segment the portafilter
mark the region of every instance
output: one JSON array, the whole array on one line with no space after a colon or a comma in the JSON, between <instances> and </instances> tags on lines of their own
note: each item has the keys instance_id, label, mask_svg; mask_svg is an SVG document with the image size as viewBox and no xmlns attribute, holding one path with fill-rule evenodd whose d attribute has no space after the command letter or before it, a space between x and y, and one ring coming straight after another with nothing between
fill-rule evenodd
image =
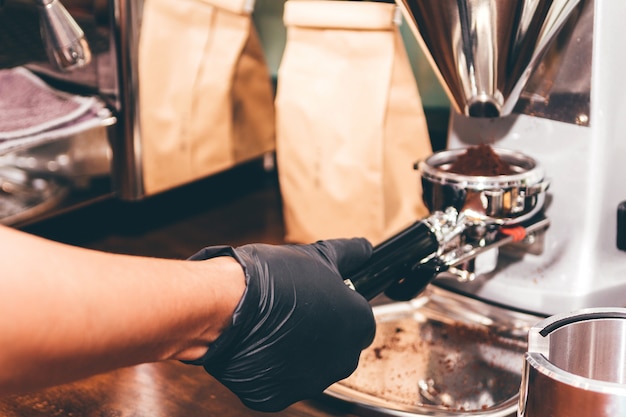
<instances>
[{"instance_id":1,"label":"portafilter","mask_svg":"<svg viewBox=\"0 0 626 417\"><path fill-rule=\"evenodd\" d=\"M417 221L374 247L373 255L364 266L346 280L346 284L370 300L382 292L390 298L399 301L412 299L441 273L461 264L483 252L523 238L547 227L548 221L541 214L549 182L545 177L543 169L537 161L529 156L517 151L493 148L493 152L500 160L508 165L510 172L503 175L466 175L451 171L453 163L467 153L467 149L446 150L434 153L426 159L417 163L416 168L420 173L423 193L421 197L431 213L428 217Z\"/></svg>"}]
</instances>

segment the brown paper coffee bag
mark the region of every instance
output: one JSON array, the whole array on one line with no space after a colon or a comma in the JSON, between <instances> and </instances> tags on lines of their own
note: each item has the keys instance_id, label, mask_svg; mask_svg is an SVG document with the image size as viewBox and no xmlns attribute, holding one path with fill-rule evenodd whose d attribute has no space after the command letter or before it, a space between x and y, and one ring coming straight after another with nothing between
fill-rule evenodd
<instances>
[{"instance_id":1,"label":"brown paper coffee bag","mask_svg":"<svg viewBox=\"0 0 626 417\"><path fill-rule=\"evenodd\" d=\"M216 173L275 149L275 124L273 88L261 45L251 17L252 3L248 0L145 0L139 47L139 90L141 130L141 153L145 194L150 195Z\"/></svg>"},{"instance_id":2,"label":"brown paper coffee bag","mask_svg":"<svg viewBox=\"0 0 626 417\"><path fill-rule=\"evenodd\" d=\"M415 162L432 153L424 112L416 83L398 27L401 16L395 5L374 2L290 0L286 2L283 19L287 30L287 41L278 72L278 88L275 102L277 121L277 163L284 208L286 239L293 242L307 242L329 238L363 236L376 244L429 213L421 201L420 181L413 167Z\"/></svg>"}]
</instances>

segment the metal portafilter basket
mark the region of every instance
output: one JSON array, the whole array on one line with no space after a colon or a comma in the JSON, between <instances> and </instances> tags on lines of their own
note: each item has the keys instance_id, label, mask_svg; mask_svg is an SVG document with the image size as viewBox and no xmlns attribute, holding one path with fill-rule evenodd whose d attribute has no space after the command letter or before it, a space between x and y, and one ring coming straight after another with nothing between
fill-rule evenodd
<instances>
[{"instance_id":1,"label":"metal portafilter basket","mask_svg":"<svg viewBox=\"0 0 626 417\"><path fill-rule=\"evenodd\" d=\"M547 228L547 220L539 214L543 206L549 182L545 179L542 167L532 158L519 152L502 149L493 149L496 155L510 167L513 173L505 175L485 176L462 175L450 171L451 164L461 155L465 153L465 149L439 151L416 165L420 172L423 192L423 200L431 214L426 218L418 221L376 246L370 259L362 268L347 279L346 284L370 300L383 292L391 299L401 301L412 299L441 273L464 263L485 251L511 242L519 238L521 230L523 235ZM517 233L507 233L513 230Z\"/></svg>"}]
</instances>

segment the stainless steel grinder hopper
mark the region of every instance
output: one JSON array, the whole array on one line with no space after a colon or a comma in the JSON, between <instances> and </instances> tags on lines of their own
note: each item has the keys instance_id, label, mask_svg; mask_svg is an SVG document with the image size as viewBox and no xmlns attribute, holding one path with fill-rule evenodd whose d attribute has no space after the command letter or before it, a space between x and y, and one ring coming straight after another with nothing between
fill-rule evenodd
<instances>
[{"instance_id":1,"label":"stainless steel grinder hopper","mask_svg":"<svg viewBox=\"0 0 626 417\"><path fill-rule=\"evenodd\" d=\"M547 48L578 4L580 0L539 0L533 1L515 0L397 0L407 22L430 61L455 110L461 114L473 117L500 117L510 114L533 71L540 61Z\"/></svg>"}]
</instances>

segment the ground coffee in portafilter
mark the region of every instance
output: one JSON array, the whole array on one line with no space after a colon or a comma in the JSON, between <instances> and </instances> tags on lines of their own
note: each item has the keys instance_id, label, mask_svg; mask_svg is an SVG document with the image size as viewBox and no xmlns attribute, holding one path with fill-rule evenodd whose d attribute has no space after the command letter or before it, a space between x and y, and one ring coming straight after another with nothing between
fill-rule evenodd
<instances>
[{"instance_id":1,"label":"ground coffee in portafilter","mask_svg":"<svg viewBox=\"0 0 626 417\"><path fill-rule=\"evenodd\" d=\"M457 158L447 170L453 173L472 176L486 176L511 175L516 173L512 166L498 156L491 146L485 144L481 144L476 146L468 148L464 153L460 154Z\"/></svg>"}]
</instances>

